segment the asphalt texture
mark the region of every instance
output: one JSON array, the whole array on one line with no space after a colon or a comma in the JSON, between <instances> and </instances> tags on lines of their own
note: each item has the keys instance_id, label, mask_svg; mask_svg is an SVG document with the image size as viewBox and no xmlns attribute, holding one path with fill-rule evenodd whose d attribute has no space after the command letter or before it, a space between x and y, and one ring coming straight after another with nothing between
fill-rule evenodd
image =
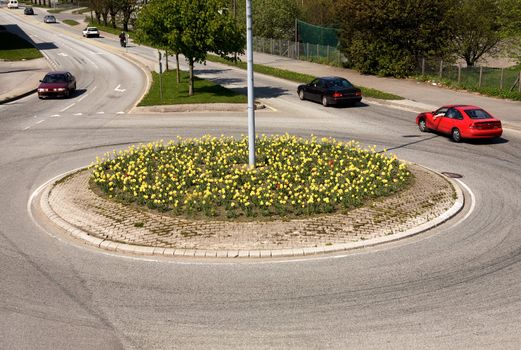
<instances>
[{"instance_id":1,"label":"asphalt texture","mask_svg":"<svg viewBox=\"0 0 521 350\"><path fill-rule=\"evenodd\" d=\"M69 171L89 165L98 155L136 143L182 136L239 135L247 132L245 112L183 112L159 115L130 113L148 81L141 66L154 61L154 51L132 45L124 52L112 38L82 39L76 30L59 23L51 27L41 24L41 9L33 19L1 9L0 22L16 24L38 42L53 42L56 47L45 51L51 61L76 73L84 91L71 99L40 101L33 95L0 105L0 279L0 349L167 349L172 348L265 349L274 348L297 349L454 349L515 349L519 348L521 250L520 227L521 147L519 131L507 127L502 138L495 141L474 141L455 144L442 135L418 132L414 119L417 113L369 100L353 108L325 108L318 104L297 99L296 84L256 74L255 79L261 101L271 108L255 114L258 133L290 133L300 136L331 136L341 140L353 139L394 153L401 159L424 165L438 172L448 172L462 175L457 181L465 193L466 207L448 222L422 234L381 246L320 256L232 262L194 258L187 261L154 257L124 257L88 246L75 244L47 227L32 205L35 193L47 182ZM245 73L221 65L198 66L199 74L213 75L238 89L245 87ZM514 105L507 115L483 104L487 102L472 94L473 101L512 124L519 115ZM124 54L133 54L141 63L128 63Z\"/></svg>"}]
</instances>

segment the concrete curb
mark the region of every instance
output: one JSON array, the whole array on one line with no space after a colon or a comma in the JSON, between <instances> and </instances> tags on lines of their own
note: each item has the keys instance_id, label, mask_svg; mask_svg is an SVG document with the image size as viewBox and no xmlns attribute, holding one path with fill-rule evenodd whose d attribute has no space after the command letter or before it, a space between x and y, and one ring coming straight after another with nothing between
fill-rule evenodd
<instances>
[{"instance_id":1,"label":"concrete curb","mask_svg":"<svg viewBox=\"0 0 521 350\"><path fill-rule=\"evenodd\" d=\"M294 248L263 250L208 250L184 249L142 246L112 241L95 237L63 220L51 207L49 203L49 197L55 183L69 175L78 171L78 169L68 172L49 181L43 185L33 194L32 198L40 198L39 204L42 211L49 220L75 238L81 240L85 244L109 251L139 255L173 257L212 258L269 258L298 257L346 251L375 246L414 236L436 227L447 221L461 211L464 206L464 195L459 185L453 180L424 166L418 165L447 180L456 191L456 200L452 207L436 218L409 230L395 234L362 241L317 247Z\"/></svg>"}]
</instances>

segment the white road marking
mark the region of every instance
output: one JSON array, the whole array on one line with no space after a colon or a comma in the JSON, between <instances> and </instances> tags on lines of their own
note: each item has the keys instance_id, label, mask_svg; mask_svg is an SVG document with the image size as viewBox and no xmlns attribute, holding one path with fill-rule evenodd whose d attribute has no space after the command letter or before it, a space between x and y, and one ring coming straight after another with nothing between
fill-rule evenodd
<instances>
[{"instance_id":1,"label":"white road marking","mask_svg":"<svg viewBox=\"0 0 521 350\"><path fill-rule=\"evenodd\" d=\"M81 113L76 113L72 115L76 116L80 116L83 114Z\"/></svg>"},{"instance_id":2,"label":"white road marking","mask_svg":"<svg viewBox=\"0 0 521 350\"><path fill-rule=\"evenodd\" d=\"M115 113L117 114L125 114L125 112L121 111L119 112Z\"/></svg>"},{"instance_id":3,"label":"white road marking","mask_svg":"<svg viewBox=\"0 0 521 350\"><path fill-rule=\"evenodd\" d=\"M80 102L88 96L90 94L87 94L83 96L77 101L81 101Z\"/></svg>"},{"instance_id":4,"label":"white road marking","mask_svg":"<svg viewBox=\"0 0 521 350\"><path fill-rule=\"evenodd\" d=\"M101 111L99 112L95 113L97 114L103 114L106 112Z\"/></svg>"},{"instance_id":5,"label":"white road marking","mask_svg":"<svg viewBox=\"0 0 521 350\"><path fill-rule=\"evenodd\" d=\"M56 114L49 116L53 118L56 117L60 117L60 115L59 114Z\"/></svg>"},{"instance_id":6,"label":"white road marking","mask_svg":"<svg viewBox=\"0 0 521 350\"><path fill-rule=\"evenodd\" d=\"M97 86L96 86L90 91L93 92L97 89Z\"/></svg>"},{"instance_id":7,"label":"white road marking","mask_svg":"<svg viewBox=\"0 0 521 350\"><path fill-rule=\"evenodd\" d=\"M125 89L120 89L121 84L120 84L113 90L120 92L124 92L127 90Z\"/></svg>"},{"instance_id":8,"label":"white road marking","mask_svg":"<svg viewBox=\"0 0 521 350\"><path fill-rule=\"evenodd\" d=\"M61 110L59 111L62 112L63 112L75 105L75 103L72 103L72 104L68 106Z\"/></svg>"},{"instance_id":9,"label":"white road marking","mask_svg":"<svg viewBox=\"0 0 521 350\"><path fill-rule=\"evenodd\" d=\"M67 57L69 56L65 53L62 52L57 54L60 56Z\"/></svg>"},{"instance_id":10,"label":"white road marking","mask_svg":"<svg viewBox=\"0 0 521 350\"><path fill-rule=\"evenodd\" d=\"M464 217L457 222L452 225L449 229L451 229L456 226L460 224L464 221L471 215L475 208L476 202L475 196L470 188L464 183L459 179L455 179L461 186L465 188L465 189L470 195L470 197L471 205L469 210Z\"/></svg>"}]
</instances>

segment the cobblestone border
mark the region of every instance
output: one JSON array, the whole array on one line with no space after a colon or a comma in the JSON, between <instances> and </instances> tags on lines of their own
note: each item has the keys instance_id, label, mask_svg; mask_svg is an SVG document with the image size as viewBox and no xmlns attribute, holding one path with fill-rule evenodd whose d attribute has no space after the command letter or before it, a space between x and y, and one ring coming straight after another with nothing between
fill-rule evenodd
<instances>
[{"instance_id":1,"label":"cobblestone border","mask_svg":"<svg viewBox=\"0 0 521 350\"><path fill-rule=\"evenodd\" d=\"M355 226L353 240L346 239L346 231L353 230L353 222L349 215L357 211L355 217L359 222L368 221L374 213L374 206L359 208L346 214L336 214L300 220L245 223L206 221L192 221L174 218L139 210L101 198L93 193L84 182L78 181L85 170L66 174L44 186L40 199L40 205L43 212L51 221L74 237L90 245L110 251L143 255L155 255L175 257L250 258L258 258L302 256L342 251L376 245L415 235L439 225L458 213L463 208L464 200L462 192L455 182L442 175L420 166L411 164L411 170L416 177L416 183L408 189L394 196L386 197L383 201L394 208L400 205L413 210L423 206L425 210L414 211L414 215L405 222L401 222L391 215L378 223L366 222L363 236ZM278 248L272 245L256 245L252 242L246 242L246 246L227 245L220 242L230 236L225 232L231 229L241 237L268 232L278 229L288 233L294 238L290 243ZM180 237L189 244L195 236L197 244L178 246L175 240L169 244L162 237L165 231L169 237ZM183 234L178 225L186 225L197 228L196 234ZM145 216L149 221L146 227L135 227L129 217L136 221ZM320 232L327 240L310 241L310 233ZM435 187L431 193L434 197L424 198L426 191L431 185ZM434 181L422 184L426 174ZM137 236L144 239L135 244ZM99 214L106 211L109 206L109 214ZM433 203L432 199L438 199L440 203ZM451 203L447 205L448 197Z\"/></svg>"}]
</instances>

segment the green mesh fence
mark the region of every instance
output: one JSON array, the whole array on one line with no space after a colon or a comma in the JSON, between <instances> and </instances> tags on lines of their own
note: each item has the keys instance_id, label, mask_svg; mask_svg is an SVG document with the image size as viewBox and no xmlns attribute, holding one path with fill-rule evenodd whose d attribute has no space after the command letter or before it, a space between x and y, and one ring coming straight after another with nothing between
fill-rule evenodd
<instances>
[{"instance_id":1,"label":"green mesh fence","mask_svg":"<svg viewBox=\"0 0 521 350\"><path fill-rule=\"evenodd\" d=\"M326 46L336 47L338 43L337 34L337 29L333 28L323 27L311 24L298 20L297 21L298 38L301 43L307 43Z\"/></svg>"}]
</instances>

